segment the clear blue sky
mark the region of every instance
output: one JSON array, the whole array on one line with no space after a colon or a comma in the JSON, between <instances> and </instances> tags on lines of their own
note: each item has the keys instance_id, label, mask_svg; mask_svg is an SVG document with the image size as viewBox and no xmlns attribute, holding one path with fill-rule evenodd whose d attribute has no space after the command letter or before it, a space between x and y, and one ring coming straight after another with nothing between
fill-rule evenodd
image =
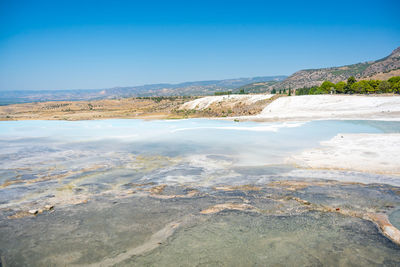
<instances>
[{"instance_id":1,"label":"clear blue sky","mask_svg":"<svg viewBox=\"0 0 400 267\"><path fill-rule=\"evenodd\" d=\"M203 0L195 1L159 1L143 0L139 1L39 0L32 1L0 0L0 90L79 89L104 88L166 82L171 83L200 80L290 74L300 69L334 66L381 58L387 55L400 44L400 1L395 0L333 1L234 1Z\"/></svg>"}]
</instances>

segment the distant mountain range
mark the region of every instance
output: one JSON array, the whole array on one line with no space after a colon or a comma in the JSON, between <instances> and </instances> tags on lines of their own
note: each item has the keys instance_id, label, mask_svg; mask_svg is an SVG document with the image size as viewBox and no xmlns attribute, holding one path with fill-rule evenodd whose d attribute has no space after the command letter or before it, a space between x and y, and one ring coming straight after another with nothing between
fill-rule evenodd
<instances>
[{"instance_id":1,"label":"distant mountain range","mask_svg":"<svg viewBox=\"0 0 400 267\"><path fill-rule=\"evenodd\" d=\"M301 70L288 77L283 75L277 76L268 76L248 78L187 82L176 84L155 84L127 87L118 87L106 89L80 90L57 90L35 91L0 91L0 105L17 103L70 100L68 101L80 100L114 99L128 97L190 95L194 96L209 95L218 92L231 90L235 92L242 89L251 93L262 93L271 91L273 89L285 89L290 88L295 89L305 87L319 86L323 82L327 80L337 83L337 82L347 80L348 77L353 76L357 79L387 79L391 77L400 75L400 47L392 52L389 56L378 60L337 67Z\"/></svg>"},{"instance_id":2,"label":"distant mountain range","mask_svg":"<svg viewBox=\"0 0 400 267\"><path fill-rule=\"evenodd\" d=\"M291 88L294 89L306 87L318 86L327 80L335 83L347 80L350 76L354 76L357 80L366 79L387 79L391 77L400 75L400 46L388 56L378 60L337 67L301 70L296 72L281 82L274 82L276 83L267 82L263 84L258 82L249 84L242 87L243 88L257 88L257 90L266 92L274 89L278 90Z\"/></svg>"},{"instance_id":3,"label":"distant mountain range","mask_svg":"<svg viewBox=\"0 0 400 267\"><path fill-rule=\"evenodd\" d=\"M208 95L223 91L234 90L246 84L270 81L277 82L284 80L288 76L268 76L248 78L243 78L205 81L187 82L176 84L155 84L127 87L118 87L106 89L69 90L17 91L0 91L0 105L5 105L9 104L35 102L52 101L68 101L85 100L112 99L128 97L160 96L189 95Z\"/></svg>"}]
</instances>

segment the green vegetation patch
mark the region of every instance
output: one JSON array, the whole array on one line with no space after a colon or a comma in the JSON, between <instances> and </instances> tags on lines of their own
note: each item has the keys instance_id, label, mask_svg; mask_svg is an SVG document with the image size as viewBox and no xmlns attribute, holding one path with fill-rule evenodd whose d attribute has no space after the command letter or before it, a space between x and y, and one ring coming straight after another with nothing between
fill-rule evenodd
<instances>
[{"instance_id":1,"label":"green vegetation patch","mask_svg":"<svg viewBox=\"0 0 400 267\"><path fill-rule=\"evenodd\" d=\"M307 88L301 88L296 90L296 95L305 95L328 94L372 94L389 93L393 93L400 94L400 76L396 76L389 79L385 81L379 80L364 80L358 81L352 76L348 78L347 82L342 81L335 84L329 81L326 81L319 86L320 87L316 86Z\"/></svg>"}]
</instances>

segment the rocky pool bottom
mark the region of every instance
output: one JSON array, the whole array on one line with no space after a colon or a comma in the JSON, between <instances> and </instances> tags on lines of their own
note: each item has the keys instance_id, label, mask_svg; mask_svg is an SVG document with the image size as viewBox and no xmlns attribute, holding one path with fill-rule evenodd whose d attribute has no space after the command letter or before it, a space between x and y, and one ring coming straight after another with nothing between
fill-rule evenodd
<instances>
[{"instance_id":1,"label":"rocky pool bottom","mask_svg":"<svg viewBox=\"0 0 400 267\"><path fill-rule=\"evenodd\" d=\"M329 265L400 266L400 247L385 236L379 223L373 215L389 215L393 225L399 226L400 188L388 185L354 183L325 180L296 180L274 181L264 185L250 185L202 187L172 186L149 183L145 184L127 184L125 193L117 196L102 194L80 203L56 206L37 214L20 213L15 209L1 209L0 214L0 253L3 266L67 266L82 265L105 266L238 266L251 265L302 266Z\"/></svg>"},{"instance_id":2,"label":"rocky pool bottom","mask_svg":"<svg viewBox=\"0 0 400 267\"><path fill-rule=\"evenodd\" d=\"M16 121L0 123L0 256L1 266L218 266L276 265L291 266L329 265L400 266L400 177L398 171L400 121L315 121L296 123L265 123L206 120L152 121L128 120L72 121ZM373 164L384 172L364 168ZM330 166L311 165L322 161ZM306 165L299 165L299 156Z\"/></svg>"}]
</instances>

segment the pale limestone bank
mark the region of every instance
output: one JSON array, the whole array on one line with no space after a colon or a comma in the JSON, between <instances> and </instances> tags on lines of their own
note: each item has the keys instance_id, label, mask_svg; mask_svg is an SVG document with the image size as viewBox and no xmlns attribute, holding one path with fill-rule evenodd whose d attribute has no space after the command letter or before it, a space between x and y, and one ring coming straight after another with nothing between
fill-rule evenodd
<instances>
[{"instance_id":1,"label":"pale limestone bank","mask_svg":"<svg viewBox=\"0 0 400 267\"><path fill-rule=\"evenodd\" d=\"M396 119L400 118L400 96L379 96L325 95L306 95L302 96L280 97L264 108L262 112L256 116L248 117L248 119L261 120L284 120L337 119L384 119L391 118Z\"/></svg>"},{"instance_id":2,"label":"pale limestone bank","mask_svg":"<svg viewBox=\"0 0 400 267\"><path fill-rule=\"evenodd\" d=\"M182 105L179 109L194 110L203 110L208 108L214 104L220 104L224 106L228 106L233 107L239 104L247 105L251 105L259 101L268 100L275 95L269 94L259 94L257 95L230 95L214 96L210 96L204 97L187 102Z\"/></svg>"},{"instance_id":3,"label":"pale limestone bank","mask_svg":"<svg viewBox=\"0 0 400 267\"><path fill-rule=\"evenodd\" d=\"M328 141L321 142L321 147L304 151L297 155L290 157L287 161L301 167L319 169L327 169L348 170L375 173L400 175L400 134L339 134Z\"/></svg>"}]
</instances>

